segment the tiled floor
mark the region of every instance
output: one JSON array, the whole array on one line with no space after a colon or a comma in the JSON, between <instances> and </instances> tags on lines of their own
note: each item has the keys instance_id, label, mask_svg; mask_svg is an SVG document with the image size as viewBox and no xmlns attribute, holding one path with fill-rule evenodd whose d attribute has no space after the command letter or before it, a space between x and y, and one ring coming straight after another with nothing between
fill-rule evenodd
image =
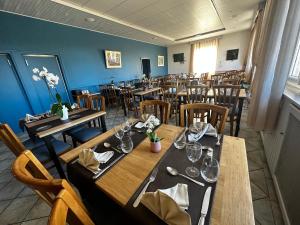
<instances>
[{"instance_id":1,"label":"tiled floor","mask_svg":"<svg viewBox=\"0 0 300 225\"><path fill-rule=\"evenodd\" d=\"M31 190L20 183L13 178L10 172L11 161L16 157L0 142L0 224L3 225L11 224L34 225L40 225L47 224L48 216L51 208L41 200ZM257 225L283 225L282 218L275 193L274 186L268 169L261 139L259 133L258 133L247 127L245 122L247 110L245 110L243 114L241 126L240 137L246 138L246 143L250 176L255 219ZM108 129L124 121L123 111L119 107L108 110L106 121ZM226 132L228 135L228 127L226 127Z\"/></svg>"}]
</instances>

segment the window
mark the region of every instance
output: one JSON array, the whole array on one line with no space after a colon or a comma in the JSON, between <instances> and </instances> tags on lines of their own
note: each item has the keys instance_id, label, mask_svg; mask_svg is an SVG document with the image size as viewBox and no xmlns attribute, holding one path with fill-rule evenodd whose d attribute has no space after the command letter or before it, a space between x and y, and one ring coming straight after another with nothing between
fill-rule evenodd
<instances>
[{"instance_id":1,"label":"window","mask_svg":"<svg viewBox=\"0 0 300 225\"><path fill-rule=\"evenodd\" d=\"M299 84L300 84L300 41L299 39L297 48L295 52L296 53L294 58L292 66L289 77L289 80L296 82Z\"/></svg>"}]
</instances>

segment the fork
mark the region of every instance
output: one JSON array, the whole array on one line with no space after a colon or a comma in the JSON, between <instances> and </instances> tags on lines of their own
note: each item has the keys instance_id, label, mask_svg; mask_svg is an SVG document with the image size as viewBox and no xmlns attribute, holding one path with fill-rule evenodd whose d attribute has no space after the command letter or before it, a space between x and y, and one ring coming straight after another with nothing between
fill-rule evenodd
<instances>
[{"instance_id":1,"label":"fork","mask_svg":"<svg viewBox=\"0 0 300 225\"><path fill-rule=\"evenodd\" d=\"M158 168L155 168L152 173L149 179L149 180L144 187L138 196L133 204L133 207L137 207L138 206L143 195L146 191L150 183L152 183L156 178L158 172Z\"/></svg>"}]
</instances>

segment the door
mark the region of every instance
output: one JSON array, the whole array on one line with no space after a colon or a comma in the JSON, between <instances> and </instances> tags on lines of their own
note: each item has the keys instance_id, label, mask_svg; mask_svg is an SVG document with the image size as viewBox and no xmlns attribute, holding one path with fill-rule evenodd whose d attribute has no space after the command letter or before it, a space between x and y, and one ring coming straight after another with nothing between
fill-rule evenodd
<instances>
[{"instance_id":1,"label":"door","mask_svg":"<svg viewBox=\"0 0 300 225\"><path fill-rule=\"evenodd\" d=\"M142 73L146 75L147 78L151 78L150 77L151 70L150 59L142 59Z\"/></svg>"},{"instance_id":2,"label":"door","mask_svg":"<svg viewBox=\"0 0 300 225\"><path fill-rule=\"evenodd\" d=\"M24 118L27 113L32 113L28 100L26 97L23 87L16 72L16 70L12 61L8 54L0 54L0 103L1 101L0 108L0 122L4 123L8 123L13 130L17 133L21 131L18 125L19 119Z\"/></svg>"},{"instance_id":3,"label":"door","mask_svg":"<svg viewBox=\"0 0 300 225\"><path fill-rule=\"evenodd\" d=\"M38 113L43 113L50 110L52 104L56 102L55 98L52 97L55 96L56 92L60 94L64 102L70 103L70 99L65 82L64 76L63 76L60 63L57 56L53 55L24 55L24 58L29 71L30 78L33 83L35 93L38 98L39 103L40 107L33 110ZM35 81L32 78L33 72L32 72L34 68L37 68L41 71L43 67L47 68L48 72L58 76L59 78L58 85L54 88L48 88L47 84L43 80Z\"/></svg>"}]
</instances>

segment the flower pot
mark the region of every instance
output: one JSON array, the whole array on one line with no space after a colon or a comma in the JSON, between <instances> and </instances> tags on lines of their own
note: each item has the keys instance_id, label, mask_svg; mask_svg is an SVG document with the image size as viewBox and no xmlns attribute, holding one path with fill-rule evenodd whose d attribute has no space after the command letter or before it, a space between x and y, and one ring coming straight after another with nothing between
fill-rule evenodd
<instances>
[{"instance_id":1,"label":"flower pot","mask_svg":"<svg viewBox=\"0 0 300 225\"><path fill-rule=\"evenodd\" d=\"M156 141L158 142L150 142L150 146L151 152L156 153L160 152L161 150L161 145L160 141Z\"/></svg>"}]
</instances>

